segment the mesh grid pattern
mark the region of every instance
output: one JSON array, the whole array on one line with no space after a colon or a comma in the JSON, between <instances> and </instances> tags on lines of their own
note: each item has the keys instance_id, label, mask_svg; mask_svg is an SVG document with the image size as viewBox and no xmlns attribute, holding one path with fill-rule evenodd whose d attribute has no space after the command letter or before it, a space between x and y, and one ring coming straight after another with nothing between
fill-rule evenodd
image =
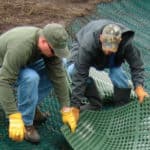
<instances>
[{"instance_id":1,"label":"mesh grid pattern","mask_svg":"<svg viewBox=\"0 0 150 150\"><path fill-rule=\"evenodd\" d=\"M98 112L90 111L86 111L82 113L81 114L79 124L76 133L72 134L69 129L67 125L62 127L62 131L69 142L73 148L73 149L78 150L100 150L98 149L105 150L132 150L134 149L139 150L144 149L142 150L148 149L148 145L150 144L149 140L150 136L149 137L150 123L150 108L149 110L150 102L150 98L147 98L143 104L141 106L137 101L133 101L126 105L121 107L110 110L104 111L96 111Z\"/></svg>"},{"instance_id":2,"label":"mesh grid pattern","mask_svg":"<svg viewBox=\"0 0 150 150\"><path fill-rule=\"evenodd\" d=\"M132 149L141 150L150 150L150 138L149 134L150 118L150 108L149 110L150 101L145 101L143 105L139 105L134 96L134 100L129 104L119 108L106 111L102 111L97 113L93 112L85 112L81 117L77 131L75 134L70 134L68 127L65 126L61 129L64 135L73 148L73 149L82 150L134 150ZM108 18L118 22L122 23L135 31L135 35L134 44L141 51L145 66L146 77L145 78L145 87L148 92L150 91L150 69L149 65L150 51L149 45L150 37L150 32L149 28L150 20L150 16L148 15L150 11L150 1L148 0L140 1L142 0L131 0L133 1L125 0L115 0L110 3L103 3L98 5L96 11L92 16L88 16L84 18L76 19L70 27L69 30L73 39L75 31L76 32L89 21L102 18ZM111 97L112 90L107 90L102 82L96 80L96 76L94 76L95 81L101 92L103 91L106 95L105 96ZM129 78L131 73L127 64L123 66L128 73ZM82 125L82 131L81 127Z\"/></svg>"},{"instance_id":3,"label":"mesh grid pattern","mask_svg":"<svg viewBox=\"0 0 150 150\"><path fill-rule=\"evenodd\" d=\"M149 133L150 129L150 102L148 99L141 107L136 100L132 102L125 106L118 108L110 110L106 110L99 112L86 112L82 114L80 119L79 126L75 134L70 134L70 131L67 126L63 126L62 130L63 134L59 131L62 124L60 117L59 110L59 106L55 96L51 93L40 106L41 110L50 112L50 117L47 122L38 128L41 136L41 143L38 145L33 145L25 141L20 143L14 142L8 139L7 130L3 119L3 115L0 110L0 149L7 150L24 150L28 149L45 150L69 150L71 149L67 144L63 136L64 135L72 147L77 150L144 150L150 150L150 137ZM109 18L115 21L122 23L126 25L130 28L136 31L134 43L139 49L142 53L145 65L146 77L145 87L147 91L150 91L150 68L149 62L150 54L149 50L150 50L149 44L150 38L150 29L149 31L150 17L149 13L150 11L150 0L115 0L110 3L102 3L98 5L95 11L92 15L84 17L80 17L74 20L68 27L68 31L70 35L70 47L75 33L83 26L87 24L91 20L103 18ZM102 83L97 86L108 91L105 88L105 83ZM107 94L103 96L110 97L112 90L109 89ZM130 77L129 70L127 65L123 66L127 71Z\"/></svg>"},{"instance_id":4,"label":"mesh grid pattern","mask_svg":"<svg viewBox=\"0 0 150 150\"><path fill-rule=\"evenodd\" d=\"M11 141L8 137L8 132L7 127L8 129L8 124L2 115L2 110L0 110L0 150L25 150L29 149L34 150L71 150L70 146L68 144L62 134L60 130L61 125L62 127L61 117L59 112L59 108L60 108L56 97L53 91L51 91L49 96L45 98L43 103L41 103L40 107L41 111L48 112L50 113L50 115L47 121L43 124L39 126L37 126L39 133L41 137L41 141L40 144L36 145L34 144L30 144L30 143L25 141L21 142L15 142Z\"/></svg>"}]
</instances>

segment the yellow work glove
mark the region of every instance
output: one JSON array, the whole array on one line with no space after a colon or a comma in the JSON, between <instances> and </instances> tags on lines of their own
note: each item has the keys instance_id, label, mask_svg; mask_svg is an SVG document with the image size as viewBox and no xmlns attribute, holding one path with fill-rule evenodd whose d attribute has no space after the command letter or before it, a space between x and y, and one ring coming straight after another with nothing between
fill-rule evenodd
<instances>
[{"instance_id":1,"label":"yellow work glove","mask_svg":"<svg viewBox=\"0 0 150 150\"><path fill-rule=\"evenodd\" d=\"M17 112L19 113L16 113L9 115L9 138L15 141L22 141L24 139L24 135L25 131L24 122L23 122L21 113Z\"/></svg>"},{"instance_id":2,"label":"yellow work glove","mask_svg":"<svg viewBox=\"0 0 150 150\"><path fill-rule=\"evenodd\" d=\"M64 124L68 124L68 125L70 128L72 133L74 133L77 127L77 125L79 118L79 109L78 109L74 107L71 107L66 110L61 110L62 118L62 120Z\"/></svg>"},{"instance_id":3,"label":"yellow work glove","mask_svg":"<svg viewBox=\"0 0 150 150\"><path fill-rule=\"evenodd\" d=\"M144 88L140 85L141 86L137 86L135 90L135 94L136 93L140 103L142 103L144 100L144 98L149 96L147 92L145 92Z\"/></svg>"}]
</instances>

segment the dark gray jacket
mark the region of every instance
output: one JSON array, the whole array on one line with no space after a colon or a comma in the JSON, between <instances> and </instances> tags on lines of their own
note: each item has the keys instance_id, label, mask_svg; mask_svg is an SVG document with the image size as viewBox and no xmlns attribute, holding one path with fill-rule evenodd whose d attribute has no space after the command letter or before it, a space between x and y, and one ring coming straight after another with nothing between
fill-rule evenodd
<instances>
[{"instance_id":1,"label":"dark gray jacket","mask_svg":"<svg viewBox=\"0 0 150 150\"><path fill-rule=\"evenodd\" d=\"M80 101L85 98L84 96L86 85L86 81L88 77L89 73L89 69L91 66L95 67L100 70L102 70L105 68L109 68L110 66L109 60L110 56L107 56L103 53L101 43L99 39L99 36L102 32L103 28L106 24L115 23L109 20L95 20L97 21L92 21L82 28L76 35L76 41L73 45L73 46L71 50L71 54L72 54L68 63L75 63L75 71L73 76L72 79L73 84L72 89L72 105L80 106ZM119 48L116 54L115 55L115 66L120 66L125 60L129 64L131 71L131 75L134 86L135 87L139 85L143 86L144 80L144 66L139 50L135 47L134 47L132 43L134 35L134 32L127 28L121 24L116 23L114 24L117 24L121 27L122 31L122 40L119 46Z\"/></svg>"}]
</instances>

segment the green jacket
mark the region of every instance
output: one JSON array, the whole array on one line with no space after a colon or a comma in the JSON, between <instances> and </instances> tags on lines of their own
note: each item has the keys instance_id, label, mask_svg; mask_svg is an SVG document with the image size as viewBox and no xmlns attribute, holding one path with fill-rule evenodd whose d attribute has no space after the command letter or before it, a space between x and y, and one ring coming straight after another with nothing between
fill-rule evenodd
<instances>
[{"instance_id":1,"label":"green jacket","mask_svg":"<svg viewBox=\"0 0 150 150\"><path fill-rule=\"evenodd\" d=\"M33 62L37 61L37 60L42 58L42 55L37 47L37 42L39 35L40 28L32 27L26 26L28 27L17 27L8 31L0 36L0 102L7 116L8 115L17 112L16 99L14 91L13 85L16 81L18 77L19 72L22 67L25 67ZM57 57L53 57L46 59L45 64L48 71L48 74L52 82L53 82L55 91L59 101L62 107L65 106L69 105L69 92L67 84L66 73L62 63L61 59Z\"/></svg>"}]
</instances>

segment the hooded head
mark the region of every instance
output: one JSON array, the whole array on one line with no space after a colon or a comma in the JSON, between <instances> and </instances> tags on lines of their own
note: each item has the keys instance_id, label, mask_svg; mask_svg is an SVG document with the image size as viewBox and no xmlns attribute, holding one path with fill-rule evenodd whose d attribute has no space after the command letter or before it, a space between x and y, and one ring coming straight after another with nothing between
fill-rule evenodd
<instances>
[{"instance_id":1,"label":"hooded head","mask_svg":"<svg viewBox=\"0 0 150 150\"><path fill-rule=\"evenodd\" d=\"M102 45L103 49L108 49L112 51L113 52L117 52L121 39L122 34L121 29L118 25L114 24L110 24L106 25L103 29L101 36L102 36Z\"/></svg>"}]
</instances>

